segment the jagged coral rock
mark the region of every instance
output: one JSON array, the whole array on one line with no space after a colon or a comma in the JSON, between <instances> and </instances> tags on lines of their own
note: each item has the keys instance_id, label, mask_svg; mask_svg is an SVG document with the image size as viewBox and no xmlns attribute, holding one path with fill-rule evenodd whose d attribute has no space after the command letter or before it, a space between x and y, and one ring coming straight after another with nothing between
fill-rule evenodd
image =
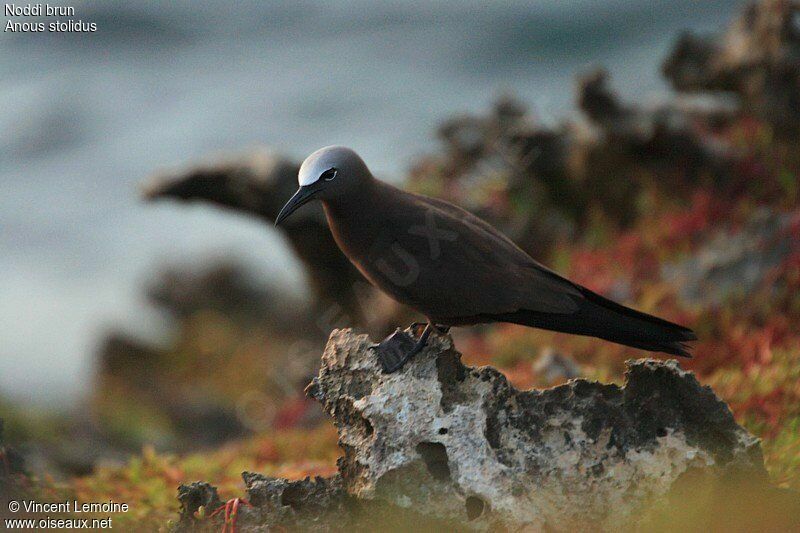
<instances>
[{"instance_id":1,"label":"jagged coral rock","mask_svg":"<svg viewBox=\"0 0 800 533\"><path fill-rule=\"evenodd\" d=\"M338 475L327 478L318 477L292 481L281 478L268 477L260 474L245 472L243 478L247 489L249 501L258 514L262 522L272 524L285 524L300 528L333 529L340 530L353 521L355 509L350 497L342 488L341 479Z\"/></svg>"},{"instance_id":2,"label":"jagged coral rock","mask_svg":"<svg viewBox=\"0 0 800 533\"><path fill-rule=\"evenodd\" d=\"M344 456L339 460L339 473L331 477L292 481L249 473L243 474L250 504L239 508L238 526L245 532L275 527L320 531L400 531L483 530L578 531L617 530L794 530L800 527L800 499L797 494L769 486L758 440L736 424L727 406L674 361L640 360L629 362L624 387L578 379L547 390L518 391L493 367L465 367L449 336L433 336L428 347L397 373L384 375L376 359L372 340L349 330L333 330L324 353L320 372L306 392L319 401L335 422ZM214 527L222 518L199 522L194 514L201 502L217 502L216 492L203 483L180 488L184 513L178 529Z\"/></svg>"},{"instance_id":3,"label":"jagged coral rock","mask_svg":"<svg viewBox=\"0 0 800 533\"><path fill-rule=\"evenodd\" d=\"M218 495L217 489L208 483L202 482L192 482L194 483L180 485L178 489L178 497L181 507L179 527L187 529L198 523L198 513L202 507L207 515L219 507L222 503Z\"/></svg>"},{"instance_id":4,"label":"jagged coral rock","mask_svg":"<svg viewBox=\"0 0 800 533\"><path fill-rule=\"evenodd\" d=\"M726 475L732 469L757 478L765 477L758 441L737 425L726 405L674 361L641 360L629 363L625 387L578 380L547 390L520 391L511 386L500 372L490 367L472 368L464 366L449 337L436 337L427 349L396 374L381 373L369 337L335 329L323 354L322 369L307 390L336 421L344 456L339 462L343 485L349 494L362 501L381 501L426 516L449 520L482 529L498 524L565 530L592 522L609 529L639 522L644 512L669 494L674 483L688 472L700 472L713 478Z\"/></svg>"}]
</instances>

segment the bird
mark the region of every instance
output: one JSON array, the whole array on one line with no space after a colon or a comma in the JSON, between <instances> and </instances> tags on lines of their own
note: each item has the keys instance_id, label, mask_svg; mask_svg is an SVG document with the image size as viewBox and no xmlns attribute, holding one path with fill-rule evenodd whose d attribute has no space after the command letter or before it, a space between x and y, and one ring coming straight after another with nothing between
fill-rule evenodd
<instances>
[{"instance_id":1,"label":"bird","mask_svg":"<svg viewBox=\"0 0 800 533\"><path fill-rule=\"evenodd\" d=\"M313 200L321 202L333 238L344 254L368 281L397 301L410 307L426 318L424 330L413 344L388 338L379 345L379 358L386 374L395 372L425 347L432 332L443 333L453 327L502 322L572 334L585 335L648 351L691 357L689 342L698 339L691 329L619 304L561 276L534 259L488 222L457 206L442 200L408 192L375 178L362 158L352 149L342 146L327 146L314 152L303 161L298 173L299 188L279 212L274 224L279 225L300 207Z\"/></svg>"}]
</instances>

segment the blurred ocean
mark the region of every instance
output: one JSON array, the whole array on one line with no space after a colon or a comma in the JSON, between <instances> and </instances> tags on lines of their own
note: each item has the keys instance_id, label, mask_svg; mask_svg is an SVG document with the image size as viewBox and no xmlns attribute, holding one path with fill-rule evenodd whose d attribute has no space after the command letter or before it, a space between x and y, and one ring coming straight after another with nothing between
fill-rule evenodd
<instances>
[{"instance_id":1,"label":"blurred ocean","mask_svg":"<svg viewBox=\"0 0 800 533\"><path fill-rule=\"evenodd\" d=\"M575 74L601 64L610 70L613 85L626 97L648 102L666 94L657 69L679 31L686 29L705 31L722 27L741 3L727 0L589 0L388 2L222 1L77 2L75 19L98 24L95 34L0 34L0 394L37 402L76 400L88 387L93 354L103 333L112 325L157 337L161 319L142 301L141 286L164 262L202 263L210 257L234 254L266 276L278 276L302 290L300 274L279 237L257 223L203 206L147 205L139 200L137 185L156 169L185 163L218 152L265 144L298 159L320 146L339 142L356 148L378 174L399 180L413 157L432 148L432 132L441 119L457 111L483 111L501 92L512 91L527 101L544 121L552 122L571 114Z\"/></svg>"}]
</instances>

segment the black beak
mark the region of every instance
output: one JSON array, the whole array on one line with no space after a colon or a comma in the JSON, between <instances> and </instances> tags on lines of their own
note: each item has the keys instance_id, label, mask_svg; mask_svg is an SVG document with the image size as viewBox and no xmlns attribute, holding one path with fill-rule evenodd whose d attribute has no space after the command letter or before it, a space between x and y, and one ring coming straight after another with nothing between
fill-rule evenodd
<instances>
[{"instance_id":1,"label":"black beak","mask_svg":"<svg viewBox=\"0 0 800 533\"><path fill-rule=\"evenodd\" d=\"M279 213L275 221L275 225L277 226L297 209L312 199L314 195L319 189L312 186L301 186L283 207Z\"/></svg>"}]
</instances>

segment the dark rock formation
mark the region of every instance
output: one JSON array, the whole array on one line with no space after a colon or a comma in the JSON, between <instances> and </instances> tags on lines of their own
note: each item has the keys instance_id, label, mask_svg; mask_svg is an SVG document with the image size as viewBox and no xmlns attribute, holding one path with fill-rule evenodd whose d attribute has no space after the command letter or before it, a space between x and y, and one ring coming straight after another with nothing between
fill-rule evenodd
<instances>
[{"instance_id":1,"label":"dark rock formation","mask_svg":"<svg viewBox=\"0 0 800 533\"><path fill-rule=\"evenodd\" d=\"M283 204L297 189L298 164L263 150L257 150L249 153L154 176L144 188L144 197L151 200L169 198L187 201L202 200L259 218L272 226ZM359 284L367 285L363 278L341 252L332 238L320 205L314 204L304 208L280 227L292 248L304 265L319 306L324 309L335 307L339 314L347 315L349 323L361 323L363 319L356 292Z\"/></svg>"},{"instance_id":2,"label":"dark rock formation","mask_svg":"<svg viewBox=\"0 0 800 533\"><path fill-rule=\"evenodd\" d=\"M179 527L187 529L197 525L200 517L201 509L203 515L209 514L221 506L222 502L219 498L216 488L207 483L201 482L194 482L189 484L183 484L178 487L178 499L181 507L180 516Z\"/></svg>"},{"instance_id":3,"label":"dark rock formation","mask_svg":"<svg viewBox=\"0 0 800 533\"><path fill-rule=\"evenodd\" d=\"M660 171L664 173L672 169L685 169L689 179L693 178L702 170L717 171L724 154L719 152L719 148L710 145L707 139L693 128L693 122L701 118L690 110L673 102L669 102L653 109L623 103L608 85L608 74L601 69L582 75L578 81L578 105L588 122L591 131L577 136L578 144L586 145L590 138L591 149L604 152L619 153L624 164L623 169L636 165L639 170Z\"/></svg>"},{"instance_id":4,"label":"dark rock formation","mask_svg":"<svg viewBox=\"0 0 800 533\"><path fill-rule=\"evenodd\" d=\"M244 474L252 508L246 507L239 520L242 527L282 526L290 528L375 530L400 524L482 530L501 528L562 531L596 529L662 528L670 522L700 518L714 526L727 523L726 505L741 507L751 500L762 502L779 525L797 523L795 495L769 487L758 441L736 424L727 406L674 361L641 360L629 362L624 387L578 379L552 389L521 391L511 386L503 375L491 367L473 368L463 366L449 336L434 337L429 347L396 374L382 374L369 337L335 329L323 354L321 370L306 392L321 403L336 424L344 456L339 461L339 474L329 479L291 481ZM685 497L695 489L703 489L703 498Z\"/></svg>"},{"instance_id":5,"label":"dark rock formation","mask_svg":"<svg viewBox=\"0 0 800 533\"><path fill-rule=\"evenodd\" d=\"M258 283L245 266L230 260L222 260L197 267L186 265L173 265L163 268L147 285L145 291L150 303L178 321L184 320L199 312L216 312L240 324L265 326L276 331L307 331L311 326L308 309L299 299L274 283Z\"/></svg>"},{"instance_id":6,"label":"dark rock formation","mask_svg":"<svg viewBox=\"0 0 800 533\"><path fill-rule=\"evenodd\" d=\"M442 197L466 208L500 228L525 250L535 256L546 254L556 242L569 239L591 223L592 217L601 215L603 219L623 227L633 222L638 214L641 191L654 188L662 190L677 198L689 197L701 179L719 185L729 181L730 168L737 156L730 147L708 135L722 117L732 117L730 106L719 104L700 106L681 101L669 101L657 107L649 108L623 101L611 90L605 70L595 70L578 78L576 99L582 115L577 119L554 128L538 123L521 103L506 97L497 102L489 112L481 115L462 115L445 122L437 133L442 143L441 150L420 159L410 172L410 187L425 194Z\"/></svg>"},{"instance_id":7,"label":"dark rock formation","mask_svg":"<svg viewBox=\"0 0 800 533\"><path fill-rule=\"evenodd\" d=\"M257 515L267 524L291 524L292 528L308 529L318 524L323 526L319 529L332 529L343 530L347 525L355 522L356 507L350 496L342 489L341 479L338 475L328 478L307 478L297 481L291 481L245 472L243 476L249 501L255 510L252 514Z\"/></svg>"},{"instance_id":8,"label":"dark rock formation","mask_svg":"<svg viewBox=\"0 0 800 533\"><path fill-rule=\"evenodd\" d=\"M745 108L774 126L779 134L795 137L800 133L800 25L800 4L794 0L761 0L749 4L723 35L707 37L686 34L680 38L662 67L664 74L677 91L692 91L730 92L739 96Z\"/></svg>"},{"instance_id":9,"label":"dark rock formation","mask_svg":"<svg viewBox=\"0 0 800 533\"><path fill-rule=\"evenodd\" d=\"M172 266L162 269L146 286L147 297L170 327L169 343L158 343L120 331L109 331L96 353L97 369L89 402L91 419L84 424L94 445L80 448L89 464L109 452L108 446L129 452L140 450L145 441L165 450L186 450L215 445L271 427L317 424L321 414L303 394L303 387L314 374L326 338L315 322L314 314L296 297L269 283L259 283L243 266L225 260L201 266ZM137 405L132 413L124 409L131 404ZM291 411L290 417L282 416L285 408ZM242 373L241 368L259 370Z\"/></svg>"},{"instance_id":10,"label":"dark rock formation","mask_svg":"<svg viewBox=\"0 0 800 533\"><path fill-rule=\"evenodd\" d=\"M498 227L529 253L539 255L560 239L568 237L585 214L585 199L576 183L570 179L567 164L570 138L564 131L551 129L538 125L522 103L508 96L497 101L490 111L484 114L465 114L446 121L437 131L441 144L441 149L418 160L409 173L411 188L424 194L441 197L467 209Z\"/></svg>"}]
</instances>

